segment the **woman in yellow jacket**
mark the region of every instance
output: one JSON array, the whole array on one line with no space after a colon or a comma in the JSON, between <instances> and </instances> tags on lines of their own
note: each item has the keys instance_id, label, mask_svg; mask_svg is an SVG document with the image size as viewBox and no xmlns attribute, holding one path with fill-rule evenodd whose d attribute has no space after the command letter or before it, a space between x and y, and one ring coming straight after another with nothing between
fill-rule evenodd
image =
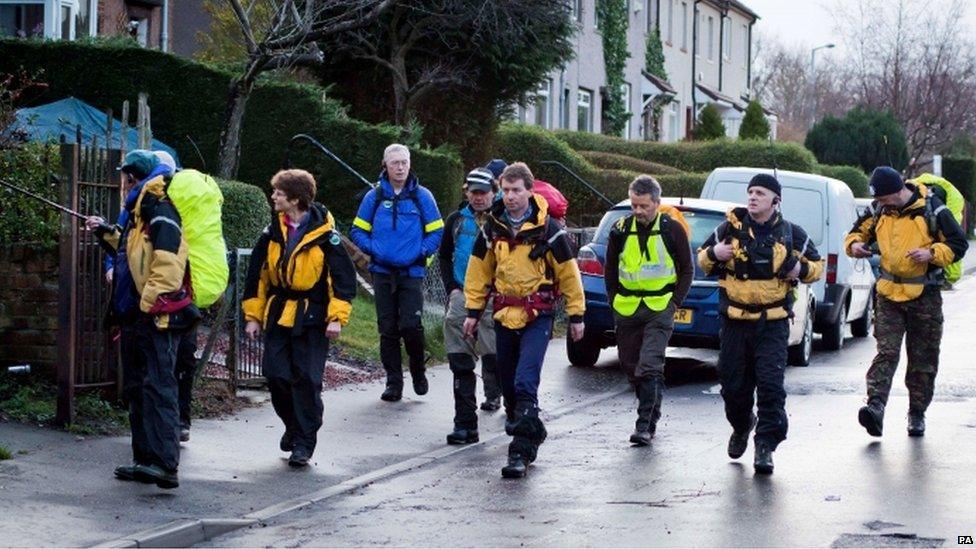
<instances>
[{"instance_id":1,"label":"woman in yellow jacket","mask_svg":"<svg viewBox=\"0 0 976 549\"><path fill-rule=\"evenodd\" d=\"M243 310L247 321L246 334L255 340L263 329L265 333L262 372L267 379L274 409L285 425L285 431L280 441L280 450L291 453L289 464L296 467L306 466L316 446L317 432L322 425L323 405L321 397L323 374L330 341L336 339L349 319L351 303L356 293L356 280L354 267L334 226L333 217L323 205L313 202L317 185L311 174L302 170L282 170L273 177L271 199L277 215L260 237L253 250L245 284Z\"/></svg>"}]
</instances>

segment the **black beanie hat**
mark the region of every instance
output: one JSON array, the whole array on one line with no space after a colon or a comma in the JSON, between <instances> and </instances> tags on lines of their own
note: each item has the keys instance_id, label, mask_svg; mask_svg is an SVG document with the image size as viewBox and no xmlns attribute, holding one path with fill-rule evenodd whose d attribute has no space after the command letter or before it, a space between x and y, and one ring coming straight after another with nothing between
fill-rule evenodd
<instances>
[{"instance_id":1,"label":"black beanie hat","mask_svg":"<svg viewBox=\"0 0 976 549\"><path fill-rule=\"evenodd\" d=\"M757 186L765 188L770 190L776 194L776 196L781 197L781 186L777 179L771 175L763 173L761 173L754 176L749 183L747 189Z\"/></svg>"},{"instance_id":2,"label":"black beanie hat","mask_svg":"<svg viewBox=\"0 0 976 549\"><path fill-rule=\"evenodd\" d=\"M898 171L888 166L881 166L874 169L871 175L869 183L869 187L873 197L878 197L890 195L900 192L905 186L902 177Z\"/></svg>"}]
</instances>

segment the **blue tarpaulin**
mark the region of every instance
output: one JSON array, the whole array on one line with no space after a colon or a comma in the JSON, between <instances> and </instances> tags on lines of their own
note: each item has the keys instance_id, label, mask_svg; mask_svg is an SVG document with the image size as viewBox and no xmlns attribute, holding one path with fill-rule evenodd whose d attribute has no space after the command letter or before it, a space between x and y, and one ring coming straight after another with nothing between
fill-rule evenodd
<instances>
[{"instance_id":1,"label":"blue tarpaulin","mask_svg":"<svg viewBox=\"0 0 976 549\"><path fill-rule=\"evenodd\" d=\"M91 143L93 138L97 138L99 146L104 148L109 120L105 113L77 98L70 97L38 107L17 109L16 120L9 131L21 132L31 141L58 143L63 134L67 143L75 143L77 127L80 126L83 143ZM112 118L112 141L111 148L122 148L123 136L121 121ZM124 147L126 151L138 148L137 129L127 128ZM177 153L173 148L154 138L151 143L152 150L162 150L171 154L176 161L177 166L181 166Z\"/></svg>"}]
</instances>

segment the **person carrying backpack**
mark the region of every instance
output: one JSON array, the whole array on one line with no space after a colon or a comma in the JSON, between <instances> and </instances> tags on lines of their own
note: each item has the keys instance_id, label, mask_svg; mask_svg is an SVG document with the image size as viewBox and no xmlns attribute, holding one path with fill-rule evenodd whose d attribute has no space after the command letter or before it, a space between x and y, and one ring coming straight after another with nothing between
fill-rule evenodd
<instances>
[{"instance_id":1,"label":"person carrying backpack","mask_svg":"<svg viewBox=\"0 0 976 549\"><path fill-rule=\"evenodd\" d=\"M272 201L276 214L272 222L262 233L254 247L246 278L242 308L247 322L245 332L253 341L264 330L264 351L262 371L267 380L274 409L286 427L278 445L283 452L291 452L288 463L294 467L306 467L317 443L317 432L322 425L324 408L322 400L323 374L331 340L338 338L344 325L348 323L357 288L355 269L343 245L332 216L325 206L314 201L316 186L313 176L305 170L280 170L272 179Z\"/></svg>"},{"instance_id":2,"label":"person carrying backpack","mask_svg":"<svg viewBox=\"0 0 976 549\"><path fill-rule=\"evenodd\" d=\"M635 390L638 401L638 418L630 442L639 446L647 446L655 434L657 422L660 417L664 388L665 351L673 329L675 313L691 288L694 272L688 235L683 225L660 211L661 186L652 176L643 175L634 179L628 188L633 214L620 219L610 232L606 252L605 282L608 299L614 310L619 361Z\"/></svg>"},{"instance_id":3,"label":"person carrying backpack","mask_svg":"<svg viewBox=\"0 0 976 549\"><path fill-rule=\"evenodd\" d=\"M923 185L904 182L898 171L884 165L873 171L869 183L874 200L871 212L867 212L857 219L844 244L847 254L856 258L872 257L874 248L880 255L879 279L876 284L875 324L874 333L877 344L877 353L866 374L867 404L859 409L858 421L871 436L882 437L884 412L904 340L908 359L905 381L909 394L908 436L924 436L925 413L933 398L943 327L942 295L943 269L964 256L968 248L966 237L951 212Z\"/></svg>"},{"instance_id":4,"label":"person carrying backpack","mask_svg":"<svg viewBox=\"0 0 976 549\"><path fill-rule=\"evenodd\" d=\"M127 153L120 168L127 197L125 204L128 220L125 227L107 225L101 217L93 216L86 220L86 227L93 232L102 246L116 256L112 313L122 330L121 349L125 393L129 402L130 427L132 434L133 464L115 468L115 476L121 480L136 480L169 489L178 487L179 435L178 387L175 372L175 361L178 343L183 334L200 319L200 313L192 298L192 290L187 270L188 247L179 213L166 193L166 182L157 157L148 150L135 150Z\"/></svg>"},{"instance_id":5,"label":"person carrying backpack","mask_svg":"<svg viewBox=\"0 0 976 549\"><path fill-rule=\"evenodd\" d=\"M372 275L380 343L381 360L387 375L387 383L381 399L390 403L402 399L403 379L400 338L406 350L414 392L418 395L427 394L429 387L425 372L425 342L422 322L423 288L427 259L437 252L444 230L444 224L433 196L411 171L409 148L400 144L391 144L384 151L382 172L377 187L365 194L354 219L350 236L355 245L372 258L369 269Z\"/></svg>"}]
</instances>

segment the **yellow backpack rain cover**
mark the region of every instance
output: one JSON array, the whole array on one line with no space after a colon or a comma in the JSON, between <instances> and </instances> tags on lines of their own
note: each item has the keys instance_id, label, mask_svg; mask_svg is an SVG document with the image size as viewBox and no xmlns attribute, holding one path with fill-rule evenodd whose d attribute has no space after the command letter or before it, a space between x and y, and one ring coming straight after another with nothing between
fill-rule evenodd
<instances>
[{"instance_id":1,"label":"yellow backpack rain cover","mask_svg":"<svg viewBox=\"0 0 976 549\"><path fill-rule=\"evenodd\" d=\"M964 198L955 186L950 182L944 178L928 173L924 173L909 182L929 186L937 186L942 188L946 193L946 206L952 214L958 223L962 224L963 214L963 210L965 203ZM960 259L944 268L944 273L948 282L953 283L959 280L962 276L962 263Z\"/></svg>"},{"instance_id":2,"label":"yellow backpack rain cover","mask_svg":"<svg viewBox=\"0 0 976 549\"><path fill-rule=\"evenodd\" d=\"M221 191L213 178L196 170L184 169L175 174L167 190L167 194L179 213L185 238L189 249L189 264L194 304L201 308L209 307L220 298L225 291L228 283L229 269L227 262L227 252L222 230L221 214L223 199Z\"/></svg>"}]
</instances>

